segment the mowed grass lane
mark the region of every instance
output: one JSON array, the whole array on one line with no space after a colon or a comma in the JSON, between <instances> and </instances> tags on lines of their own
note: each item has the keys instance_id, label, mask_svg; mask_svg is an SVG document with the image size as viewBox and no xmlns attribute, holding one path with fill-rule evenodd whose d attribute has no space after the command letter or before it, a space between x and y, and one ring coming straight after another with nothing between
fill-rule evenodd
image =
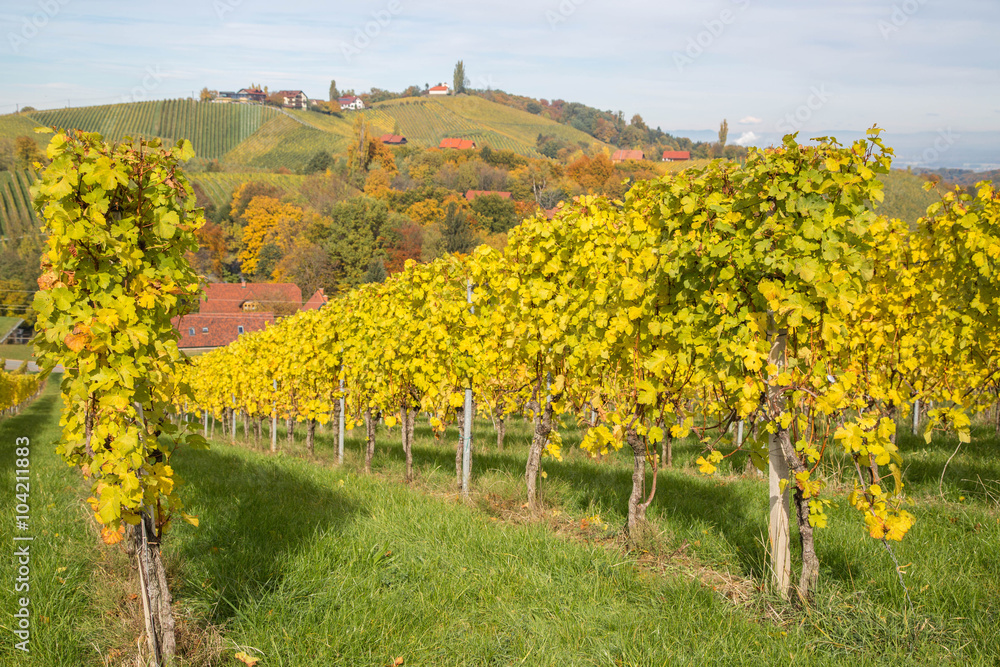
<instances>
[{"instance_id":1,"label":"mowed grass lane","mask_svg":"<svg viewBox=\"0 0 1000 667\"><path fill-rule=\"evenodd\" d=\"M879 544L861 535L852 509L835 508L830 529L818 533L823 578L815 606L806 612L778 605L759 587L766 559L761 541L767 490L752 476L705 478L690 474L697 445L678 443L675 469L663 473L650 514L652 530L640 550L624 551L618 538L630 474L625 458L594 462L573 449L576 429L566 428L565 461L545 461L541 495L547 509L541 520L530 520L520 505L528 428L514 422L505 452L496 452L489 424L478 423L473 504L462 503L454 492L454 429L441 441L419 426L415 452L418 480L403 485L399 431L381 428L374 476L359 475L363 455L361 438L349 438L346 466L334 468L331 429L320 432L315 460L307 460L300 428L291 444L280 438L281 453L223 442L218 431L211 451L179 451L174 460L188 510L201 518L199 529L178 521L165 540L165 555L180 624L181 665L234 665L237 650L261 658L259 665L388 665L401 656L407 665L507 665L844 664L996 664L998 635L997 503L985 490L942 501L921 497L913 533L895 549L915 605L912 611L904 604L895 569ZM32 436L33 622L32 655L15 654L8 630L15 605L8 585L0 595L0 665L100 665L126 662L141 632L130 566L119 548L100 545L86 503L87 485L54 454L59 398L51 386L25 414L0 422L0 492L13 497L13 438ZM3 502L0 541L12 544L14 504ZM952 453L943 442L920 460L942 460Z\"/></svg>"}]
</instances>

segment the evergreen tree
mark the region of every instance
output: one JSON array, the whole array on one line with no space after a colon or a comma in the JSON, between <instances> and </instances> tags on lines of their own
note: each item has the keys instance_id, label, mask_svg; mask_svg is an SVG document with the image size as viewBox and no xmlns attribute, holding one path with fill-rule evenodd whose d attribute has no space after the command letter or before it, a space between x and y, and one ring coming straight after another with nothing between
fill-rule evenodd
<instances>
[{"instance_id":1,"label":"evergreen tree","mask_svg":"<svg viewBox=\"0 0 1000 667\"><path fill-rule=\"evenodd\" d=\"M445 250L450 253L469 253L476 245L476 238L470 226L467 214L458 210L455 202L448 205L442 233L445 241Z\"/></svg>"},{"instance_id":2,"label":"evergreen tree","mask_svg":"<svg viewBox=\"0 0 1000 667\"><path fill-rule=\"evenodd\" d=\"M387 276L387 274L382 258L375 257L369 263L367 271L363 279L363 283L383 283Z\"/></svg>"},{"instance_id":3,"label":"evergreen tree","mask_svg":"<svg viewBox=\"0 0 1000 667\"><path fill-rule=\"evenodd\" d=\"M463 93L466 92L466 80L467 82L463 61L459 60L455 67L453 77L453 89L455 94Z\"/></svg>"},{"instance_id":4,"label":"evergreen tree","mask_svg":"<svg viewBox=\"0 0 1000 667\"><path fill-rule=\"evenodd\" d=\"M331 103L336 101L340 96L335 80L331 80L330 84L329 93L329 100Z\"/></svg>"}]
</instances>

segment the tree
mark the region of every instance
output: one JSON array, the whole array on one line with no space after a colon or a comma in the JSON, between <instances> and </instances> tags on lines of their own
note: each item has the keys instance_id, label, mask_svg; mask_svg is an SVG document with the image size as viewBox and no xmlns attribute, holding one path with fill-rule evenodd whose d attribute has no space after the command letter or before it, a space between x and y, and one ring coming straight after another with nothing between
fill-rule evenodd
<instances>
[{"instance_id":1,"label":"tree","mask_svg":"<svg viewBox=\"0 0 1000 667\"><path fill-rule=\"evenodd\" d=\"M339 97L341 96L338 90L335 80L331 80L329 90L329 101L332 103L336 102Z\"/></svg>"},{"instance_id":2,"label":"tree","mask_svg":"<svg viewBox=\"0 0 1000 667\"><path fill-rule=\"evenodd\" d=\"M720 147L725 147L727 141L728 133L728 123L726 119L721 122L718 135L719 143Z\"/></svg>"},{"instance_id":3,"label":"tree","mask_svg":"<svg viewBox=\"0 0 1000 667\"><path fill-rule=\"evenodd\" d=\"M458 209L454 202L448 205L442 232L445 243L446 252L457 254L469 253L476 245L476 239L470 225L467 213Z\"/></svg>"},{"instance_id":4,"label":"tree","mask_svg":"<svg viewBox=\"0 0 1000 667\"><path fill-rule=\"evenodd\" d=\"M311 174L319 172L324 172L332 166L333 159L330 153L324 150L321 150L314 154L303 170L303 174Z\"/></svg>"},{"instance_id":5,"label":"tree","mask_svg":"<svg viewBox=\"0 0 1000 667\"><path fill-rule=\"evenodd\" d=\"M25 136L18 136L15 140L15 155L18 167L22 169L30 169L35 162L40 162L44 160L44 155L39 148L36 142L31 137Z\"/></svg>"},{"instance_id":6,"label":"tree","mask_svg":"<svg viewBox=\"0 0 1000 667\"><path fill-rule=\"evenodd\" d=\"M216 97L218 91L210 91L207 87L203 87L200 93L200 101L205 102L210 101Z\"/></svg>"},{"instance_id":7,"label":"tree","mask_svg":"<svg viewBox=\"0 0 1000 667\"><path fill-rule=\"evenodd\" d=\"M362 281L364 283L381 283L385 281L387 274L382 258L375 257L369 262L367 271Z\"/></svg>"},{"instance_id":8,"label":"tree","mask_svg":"<svg viewBox=\"0 0 1000 667\"><path fill-rule=\"evenodd\" d=\"M493 233L506 232L517 223L515 211L515 205L513 201L496 194L479 195L474 199L471 206L478 219L484 228Z\"/></svg>"},{"instance_id":9,"label":"tree","mask_svg":"<svg viewBox=\"0 0 1000 667\"><path fill-rule=\"evenodd\" d=\"M462 60L459 60L456 64L453 76L453 89L455 94L463 93L466 92L466 88L467 78L465 72L464 64Z\"/></svg>"}]
</instances>

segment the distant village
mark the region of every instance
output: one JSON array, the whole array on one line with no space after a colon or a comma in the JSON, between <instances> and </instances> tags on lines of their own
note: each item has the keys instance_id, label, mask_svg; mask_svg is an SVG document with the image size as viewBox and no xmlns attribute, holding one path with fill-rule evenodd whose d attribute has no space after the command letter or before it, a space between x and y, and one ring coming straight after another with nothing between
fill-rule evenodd
<instances>
[{"instance_id":1,"label":"distant village","mask_svg":"<svg viewBox=\"0 0 1000 667\"><path fill-rule=\"evenodd\" d=\"M212 102L220 103L263 104L269 101L280 103L282 107L292 109L308 109L318 106L317 101L309 99L302 90L283 90L272 93L258 87L249 87L234 92L228 91L210 92ZM336 101L340 111L349 111L362 110L366 108L363 100L355 95L340 96ZM444 83L425 89L424 94L431 96L445 96L451 93L450 88Z\"/></svg>"},{"instance_id":2,"label":"distant village","mask_svg":"<svg viewBox=\"0 0 1000 667\"><path fill-rule=\"evenodd\" d=\"M235 92L223 91L214 94L209 101L217 103L263 104L269 101L288 109L313 109L321 104L327 108L328 103L309 99L302 90L282 90L272 94L258 87L248 87ZM340 96L336 101L339 111L357 111L366 109L363 99L355 95ZM611 155L612 163L649 159L642 150L617 150ZM466 149L476 150L477 146L474 141L455 138L446 138L441 140L439 148ZM690 151L664 150L659 160L666 162L686 161L691 159ZM424 89L424 94L430 96L446 96L453 93L447 84L441 84ZM380 137L383 143L389 145L404 145L408 140L402 135L387 134Z\"/></svg>"}]
</instances>

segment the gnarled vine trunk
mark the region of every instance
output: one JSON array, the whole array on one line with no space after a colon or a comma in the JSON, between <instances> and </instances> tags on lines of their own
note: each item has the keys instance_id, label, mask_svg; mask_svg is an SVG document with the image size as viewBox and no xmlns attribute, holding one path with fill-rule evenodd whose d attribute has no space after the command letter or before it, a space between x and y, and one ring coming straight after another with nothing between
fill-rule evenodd
<instances>
[{"instance_id":1,"label":"gnarled vine trunk","mask_svg":"<svg viewBox=\"0 0 1000 667\"><path fill-rule=\"evenodd\" d=\"M149 515L143 514L141 522L132 528L133 540L128 550L136 556L148 648L151 656L155 656L155 664L168 664L176 652L174 621L171 605L171 598L161 557L159 542L155 535L153 520Z\"/></svg>"},{"instance_id":2,"label":"gnarled vine trunk","mask_svg":"<svg viewBox=\"0 0 1000 667\"><path fill-rule=\"evenodd\" d=\"M538 508L537 497L537 481L541 455L552 428L552 421L553 409L551 401L547 401L540 416L536 417L533 437L529 450L525 473L528 507L531 512L536 512Z\"/></svg>"},{"instance_id":3,"label":"gnarled vine trunk","mask_svg":"<svg viewBox=\"0 0 1000 667\"><path fill-rule=\"evenodd\" d=\"M815 549L813 529L809 521L810 512L808 503L808 499L804 498L801 489L796 487L793 496L796 512L796 517L800 535L802 569L798 585L796 589L801 600L805 601L809 599L812 589L818 581L819 573L819 561ZM781 428L776 435L790 473L789 486L794 487L796 474L806 471L807 469L798 456L791 441L790 431Z\"/></svg>"},{"instance_id":4,"label":"gnarled vine trunk","mask_svg":"<svg viewBox=\"0 0 1000 667\"><path fill-rule=\"evenodd\" d=\"M401 438L405 459L405 478L407 482L412 481L413 474L412 467L412 450L413 428L416 416L416 409L403 406L400 411Z\"/></svg>"},{"instance_id":5,"label":"gnarled vine trunk","mask_svg":"<svg viewBox=\"0 0 1000 667\"><path fill-rule=\"evenodd\" d=\"M643 501L643 493L645 482L645 468L647 455L645 441L634 429L629 429L626 433L626 441L633 453L633 463L632 486L628 508L628 522L627 527L630 538L634 540L637 536L637 528L646 521L646 510L652 502L655 494L658 466L654 464L651 491L647 500Z\"/></svg>"},{"instance_id":6,"label":"gnarled vine trunk","mask_svg":"<svg viewBox=\"0 0 1000 667\"><path fill-rule=\"evenodd\" d=\"M672 466L672 437L669 433L665 433L661 442L661 455L660 459L663 466L668 468Z\"/></svg>"},{"instance_id":7,"label":"gnarled vine trunk","mask_svg":"<svg viewBox=\"0 0 1000 667\"><path fill-rule=\"evenodd\" d=\"M315 437L317 422L315 419L309 419L307 424L306 443L307 449L311 457L315 455Z\"/></svg>"},{"instance_id":8,"label":"gnarled vine trunk","mask_svg":"<svg viewBox=\"0 0 1000 667\"><path fill-rule=\"evenodd\" d=\"M366 443L365 472L371 474L371 465L375 450L376 426L376 421L377 417L373 413L372 408L366 408L364 414L364 419L366 427L366 434L367 438Z\"/></svg>"},{"instance_id":9,"label":"gnarled vine trunk","mask_svg":"<svg viewBox=\"0 0 1000 667\"><path fill-rule=\"evenodd\" d=\"M506 414L502 413L497 416L495 421L497 450L499 452L503 452L506 429Z\"/></svg>"},{"instance_id":10,"label":"gnarled vine trunk","mask_svg":"<svg viewBox=\"0 0 1000 667\"><path fill-rule=\"evenodd\" d=\"M295 421L289 416L286 420L286 440L289 445L293 444L294 440L294 427Z\"/></svg>"}]
</instances>

